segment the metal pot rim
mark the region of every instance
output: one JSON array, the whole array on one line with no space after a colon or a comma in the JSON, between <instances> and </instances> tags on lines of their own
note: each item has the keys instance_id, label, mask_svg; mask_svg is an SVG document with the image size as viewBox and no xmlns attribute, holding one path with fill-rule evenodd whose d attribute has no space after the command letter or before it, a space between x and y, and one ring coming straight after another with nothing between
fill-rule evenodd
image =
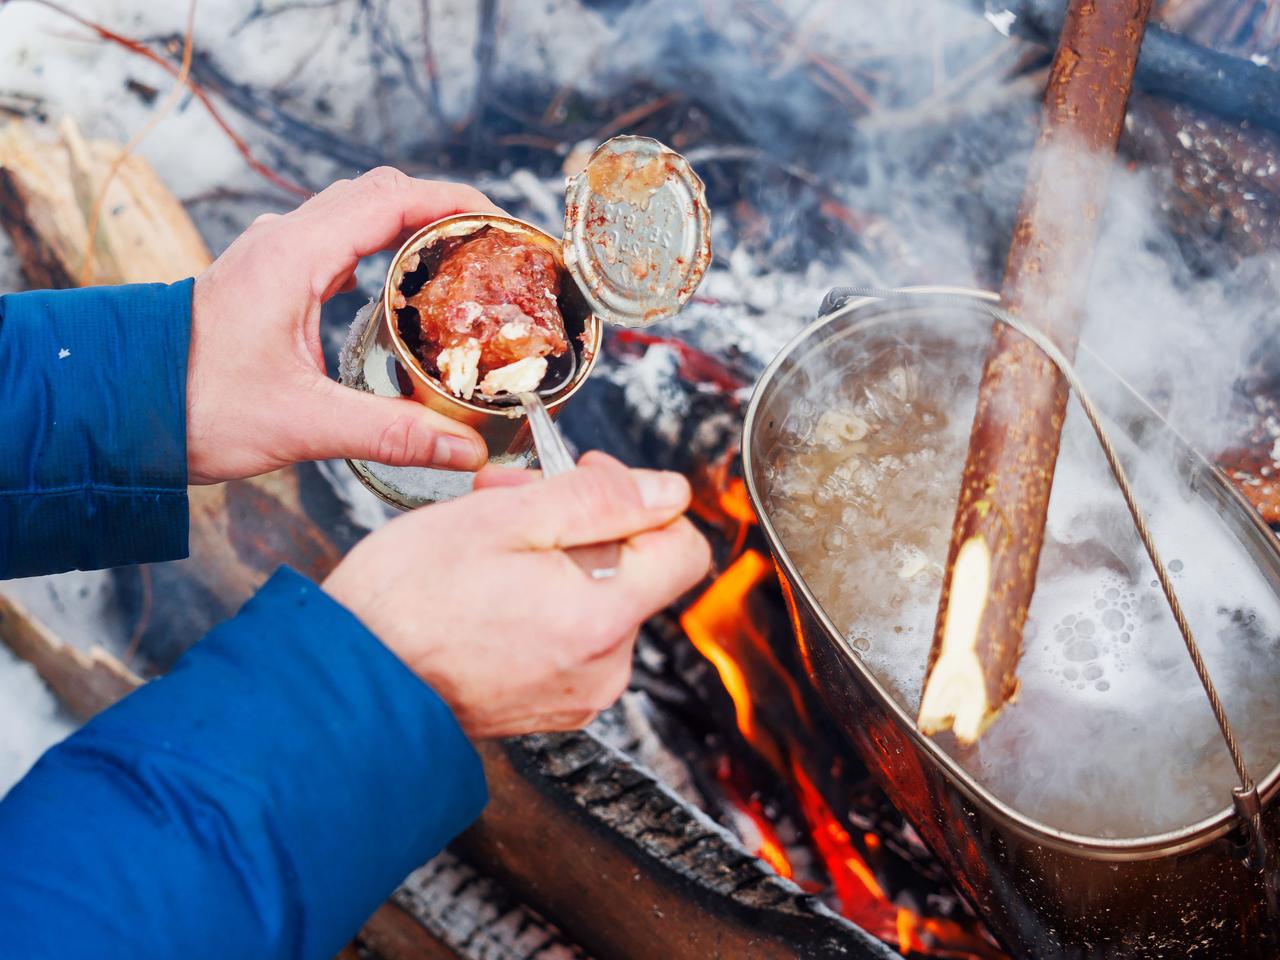
<instances>
[{"instance_id":1,"label":"metal pot rim","mask_svg":"<svg viewBox=\"0 0 1280 960\"><path fill-rule=\"evenodd\" d=\"M883 302L874 297L859 297L807 325L781 349L758 378L744 419L742 453L744 481L751 504L777 563L813 612L850 667L858 673L925 755L938 765L949 781L972 801L991 810L1004 826L1033 842L1087 858L1106 861L1140 860L1197 849L1228 834L1238 823L1233 807L1225 806L1221 811L1177 830L1131 838L1103 838L1064 831L1024 815L993 794L952 759L946 751L919 731L914 721L851 648L814 595L785 548L765 509L756 476L751 441L767 387L773 382L782 366L804 344L813 342L822 329L871 303ZM981 301L998 302L1000 296L989 291L959 287L921 286L901 288L901 292L971 297ZM1259 779L1259 792L1265 803L1273 799L1280 782L1280 764ZM1242 499L1216 468L1206 463L1242 505ZM879 313L850 328L854 329L887 319ZM1247 509L1255 524L1262 524L1254 511Z\"/></svg>"}]
</instances>

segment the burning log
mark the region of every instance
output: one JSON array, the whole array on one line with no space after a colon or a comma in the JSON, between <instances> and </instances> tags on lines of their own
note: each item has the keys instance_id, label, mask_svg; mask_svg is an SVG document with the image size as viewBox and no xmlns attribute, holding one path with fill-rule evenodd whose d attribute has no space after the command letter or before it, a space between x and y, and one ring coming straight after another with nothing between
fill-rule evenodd
<instances>
[{"instance_id":1,"label":"burning log","mask_svg":"<svg viewBox=\"0 0 1280 960\"><path fill-rule=\"evenodd\" d=\"M1052 362L1030 342L997 323L981 381L918 720L920 730L930 734L951 729L962 743L974 742L1017 691L1015 672L1021 652L1022 632L1033 591L1068 393L1067 385ZM1002 293L1006 308L1048 333L1065 353L1073 355L1080 321L1079 310L1111 168L1151 0L1096 4L1089 0L1072 0L1045 94L1044 119L1006 267Z\"/></svg>"},{"instance_id":2,"label":"burning log","mask_svg":"<svg viewBox=\"0 0 1280 960\"><path fill-rule=\"evenodd\" d=\"M1219 467L1265 520L1274 527L1280 524L1280 388L1280 374L1259 377L1246 388L1252 398L1252 415L1248 417L1246 431L1230 448L1219 453L1215 459Z\"/></svg>"},{"instance_id":3,"label":"burning log","mask_svg":"<svg viewBox=\"0 0 1280 960\"><path fill-rule=\"evenodd\" d=\"M868 935L777 878L756 859L736 849L723 832L588 733L527 737L481 747L492 799L482 819L460 839L461 851L548 915L594 955L627 960L655 957L696 960L708 957L888 960L895 954ZM602 884L618 884L602 895Z\"/></svg>"},{"instance_id":4,"label":"burning log","mask_svg":"<svg viewBox=\"0 0 1280 960\"><path fill-rule=\"evenodd\" d=\"M1275 249L1280 243L1280 196L1274 171L1280 167L1280 136L1267 130L1226 122L1199 110L1156 98L1136 95L1131 99L1120 154L1147 166L1166 166L1170 175L1163 185L1174 229L1198 247L1197 256L1213 271L1224 256L1236 262Z\"/></svg>"}]
</instances>

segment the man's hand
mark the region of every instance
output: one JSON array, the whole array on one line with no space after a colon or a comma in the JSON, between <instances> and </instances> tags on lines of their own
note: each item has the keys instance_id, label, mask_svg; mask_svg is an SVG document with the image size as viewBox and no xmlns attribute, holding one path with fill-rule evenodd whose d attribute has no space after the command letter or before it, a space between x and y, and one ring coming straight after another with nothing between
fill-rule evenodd
<instances>
[{"instance_id":1,"label":"man's hand","mask_svg":"<svg viewBox=\"0 0 1280 960\"><path fill-rule=\"evenodd\" d=\"M481 192L458 184L414 180L391 168L378 168L353 181L339 181L286 215L261 216L195 283L188 379L188 464L191 483L207 483L260 474L296 461L350 457L392 464L478 469L487 457L483 442L474 431L409 400L379 398L343 387L326 377L319 336L320 304L351 285L359 258L398 244L422 226L454 213L497 211Z\"/></svg>"},{"instance_id":2,"label":"man's hand","mask_svg":"<svg viewBox=\"0 0 1280 960\"><path fill-rule=\"evenodd\" d=\"M469 737L484 738L581 727L621 695L629 679L632 648L638 624L696 584L709 571L710 553L705 539L681 516L690 498L689 483L677 474L628 469L603 454L586 454L577 470L545 481L524 472L487 470L478 475L476 492L452 502L431 506L397 519L359 543L324 582L324 589L355 613L400 658L449 703ZM623 540L618 574L613 579L594 581L571 561L564 548L613 540Z\"/></svg>"}]
</instances>

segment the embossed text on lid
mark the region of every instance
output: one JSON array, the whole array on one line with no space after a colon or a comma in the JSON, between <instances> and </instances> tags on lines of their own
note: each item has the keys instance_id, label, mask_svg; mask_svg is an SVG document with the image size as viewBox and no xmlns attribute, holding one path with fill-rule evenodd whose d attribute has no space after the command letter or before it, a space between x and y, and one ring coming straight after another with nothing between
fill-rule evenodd
<instances>
[{"instance_id":1,"label":"embossed text on lid","mask_svg":"<svg viewBox=\"0 0 1280 960\"><path fill-rule=\"evenodd\" d=\"M597 149L584 170L569 183L566 198L565 262L593 309L604 321L627 326L645 326L675 314L694 293L710 262L710 218L703 185L684 158L651 138L627 136L614 138Z\"/></svg>"}]
</instances>

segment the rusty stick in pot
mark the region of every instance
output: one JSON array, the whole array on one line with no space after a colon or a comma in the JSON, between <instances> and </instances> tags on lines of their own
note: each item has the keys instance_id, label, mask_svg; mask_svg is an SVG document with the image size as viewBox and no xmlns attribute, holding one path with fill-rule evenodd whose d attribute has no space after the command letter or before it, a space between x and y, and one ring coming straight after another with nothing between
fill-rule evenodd
<instances>
[{"instance_id":1,"label":"rusty stick in pot","mask_svg":"<svg viewBox=\"0 0 1280 960\"><path fill-rule=\"evenodd\" d=\"M976 740L1015 694L1023 630L1034 587L1068 392L1066 383L1052 362L1032 342L996 323L980 386L918 720L919 729L930 734L949 729L965 744ZM1046 90L1042 123L1004 275L1002 297L1005 308L1049 334L1068 356L1074 355L1081 318L1080 312L1107 185L1151 0L1071 0Z\"/></svg>"}]
</instances>

